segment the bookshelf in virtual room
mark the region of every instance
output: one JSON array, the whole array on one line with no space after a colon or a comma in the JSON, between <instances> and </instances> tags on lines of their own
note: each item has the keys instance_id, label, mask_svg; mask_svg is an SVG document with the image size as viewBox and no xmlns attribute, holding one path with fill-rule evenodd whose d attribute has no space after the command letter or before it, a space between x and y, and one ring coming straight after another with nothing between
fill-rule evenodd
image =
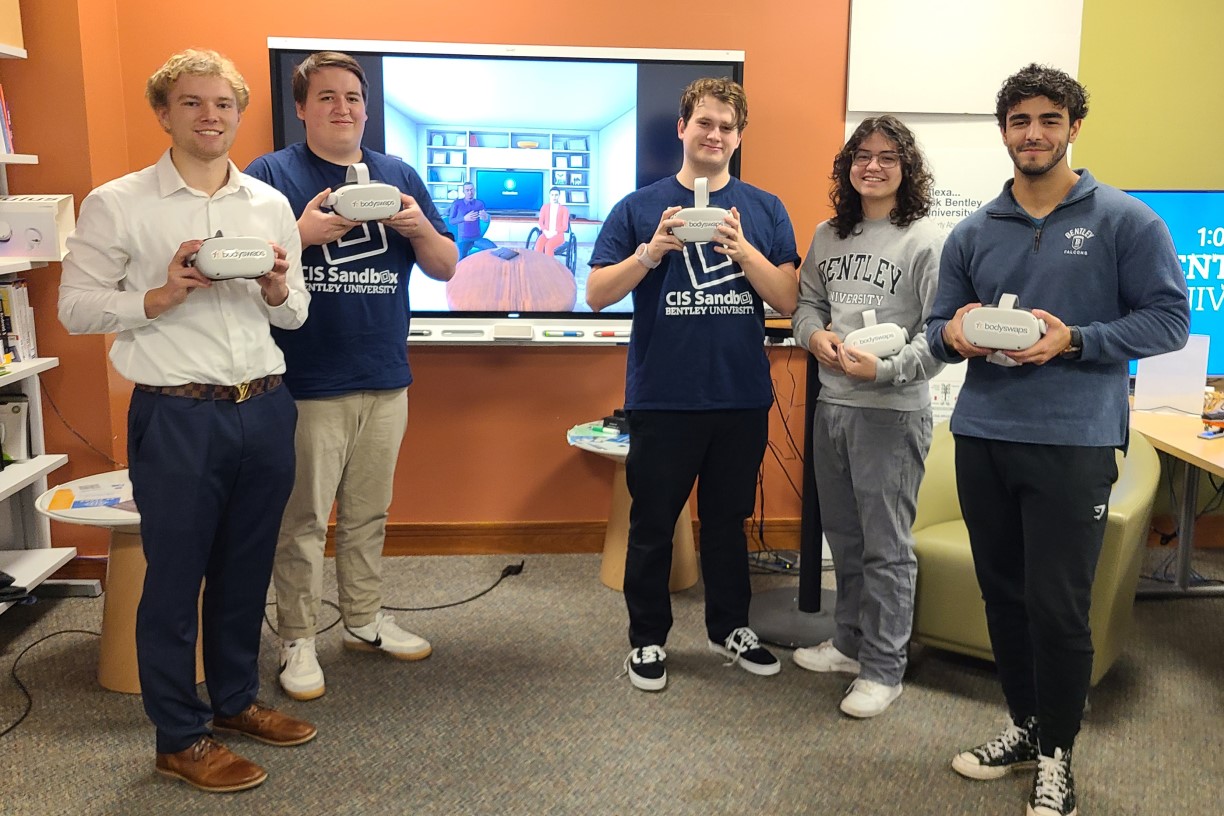
<instances>
[{"instance_id":1,"label":"bookshelf in virtual room","mask_svg":"<svg viewBox=\"0 0 1224 816\"><path fill-rule=\"evenodd\" d=\"M463 183L473 180L473 172L478 169L545 170L545 188L558 187L562 192L564 201L577 218L586 215L591 196L591 159L594 136L589 133L565 133L523 130L442 128L428 128L426 132L426 162L423 174L435 206L444 211L454 199L461 197Z\"/></svg>"}]
</instances>

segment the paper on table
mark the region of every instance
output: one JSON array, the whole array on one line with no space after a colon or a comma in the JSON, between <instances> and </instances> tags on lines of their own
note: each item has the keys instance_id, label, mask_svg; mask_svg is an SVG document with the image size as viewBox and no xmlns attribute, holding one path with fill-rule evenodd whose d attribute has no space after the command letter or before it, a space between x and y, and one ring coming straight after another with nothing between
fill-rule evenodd
<instances>
[{"instance_id":1,"label":"paper on table","mask_svg":"<svg viewBox=\"0 0 1224 816\"><path fill-rule=\"evenodd\" d=\"M54 493L48 505L49 510L111 506L129 509L133 509L131 483L126 481L100 481L80 483L73 488L61 488Z\"/></svg>"}]
</instances>

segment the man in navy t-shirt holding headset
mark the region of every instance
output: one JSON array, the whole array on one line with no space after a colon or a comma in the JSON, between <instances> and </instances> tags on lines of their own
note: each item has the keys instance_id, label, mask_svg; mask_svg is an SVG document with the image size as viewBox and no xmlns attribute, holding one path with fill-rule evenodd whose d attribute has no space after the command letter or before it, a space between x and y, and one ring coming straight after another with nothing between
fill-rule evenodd
<instances>
[{"instance_id":1,"label":"man in navy t-shirt holding headset","mask_svg":"<svg viewBox=\"0 0 1224 816\"><path fill-rule=\"evenodd\" d=\"M313 299L310 321L298 332L272 332L286 359L285 381L298 406L296 481L281 526L273 575L282 648L279 680L286 693L298 700L317 699L326 689L315 647L326 528L333 501L337 504L336 569L345 648L384 652L404 661L428 657L432 648L425 639L402 629L382 609L380 562L397 458L407 421L406 389L412 380L407 353L409 318L408 279L415 263L430 278L449 281L455 270L457 249L418 174L404 161L361 147L366 119L367 80L361 65L351 56L334 51L312 54L294 69L292 88L298 116L305 122L306 140L256 159L246 172L285 193L298 219L305 281ZM366 164L371 179L399 189L400 211L380 220L355 222L325 208L329 193L346 182L350 164Z\"/></svg>"},{"instance_id":2,"label":"man in navy t-shirt holding headset","mask_svg":"<svg viewBox=\"0 0 1224 816\"><path fill-rule=\"evenodd\" d=\"M772 390L764 344L764 303L787 315L797 306L797 255L791 221L779 198L730 176L728 167L748 120L744 88L731 80L706 78L692 81L683 94L676 134L684 146L681 172L630 194L613 208L595 244L586 291L587 304L598 311L633 293L635 310L628 354L625 406L629 417L630 449L625 468L632 501L624 586L632 649L624 665L635 688L659 691L667 685L664 644L673 621L668 586L674 526L696 479L709 648L755 675L776 675L780 665L747 625L751 591L743 523L754 510L756 479L766 445ZM712 241L683 242L671 231L686 225L676 214L693 199L699 179L709 180L710 205L727 211Z\"/></svg>"}]
</instances>

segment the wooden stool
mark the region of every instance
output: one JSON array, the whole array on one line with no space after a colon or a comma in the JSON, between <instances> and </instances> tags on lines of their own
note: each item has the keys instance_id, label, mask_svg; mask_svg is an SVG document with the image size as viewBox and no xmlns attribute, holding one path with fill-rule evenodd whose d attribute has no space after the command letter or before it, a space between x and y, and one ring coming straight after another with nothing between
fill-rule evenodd
<instances>
[{"instance_id":1,"label":"wooden stool","mask_svg":"<svg viewBox=\"0 0 1224 816\"><path fill-rule=\"evenodd\" d=\"M139 526L125 526L112 528L106 575L98 676L99 684L109 690L125 693L137 694L141 691L138 673L135 637L137 608L142 594L146 568ZM203 683L202 638L197 631L196 672L196 683Z\"/></svg>"},{"instance_id":2,"label":"wooden stool","mask_svg":"<svg viewBox=\"0 0 1224 816\"><path fill-rule=\"evenodd\" d=\"M606 586L619 591L623 591L631 499L627 486L624 460L617 460L613 477L612 498L601 561L600 579ZM674 592L686 589L696 584L698 579L698 569L692 530L691 514L687 500L677 520L673 538L673 550L669 590Z\"/></svg>"}]
</instances>

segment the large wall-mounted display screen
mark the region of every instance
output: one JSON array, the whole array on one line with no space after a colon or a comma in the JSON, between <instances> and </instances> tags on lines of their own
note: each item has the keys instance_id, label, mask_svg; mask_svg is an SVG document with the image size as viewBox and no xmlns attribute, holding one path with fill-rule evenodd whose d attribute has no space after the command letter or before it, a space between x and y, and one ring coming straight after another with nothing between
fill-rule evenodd
<instances>
[{"instance_id":1,"label":"large wall-mounted display screen","mask_svg":"<svg viewBox=\"0 0 1224 816\"><path fill-rule=\"evenodd\" d=\"M360 60L370 82L365 146L397 156L415 168L425 183L431 200L460 242L462 256L451 283L439 283L414 270L409 283L413 341L476 342L499 340L557 342L626 342L632 313L632 296L596 314L585 305L585 288L591 252L600 227L614 204L631 191L678 171L683 157L676 130L681 92L692 79L708 76L743 79L743 52L459 44L350 40L269 38L276 148L305 139L291 93L292 70L305 57L316 50L340 50ZM481 217L462 223L474 200L484 206ZM558 234L554 241L540 240L542 230ZM732 174L739 176L739 155L731 163Z\"/></svg>"},{"instance_id":2,"label":"large wall-mounted display screen","mask_svg":"<svg viewBox=\"0 0 1224 816\"><path fill-rule=\"evenodd\" d=\"M1224 190L1149 190L1129 192L1154 210L1168 226L1187 281L1190 309L1190 334L1207 336L1210 340L1207 375L1211 377L1224 377ZM1136 367L1132 362L1131 374L1135 373Z\"/></svg>"}]
</instances>

